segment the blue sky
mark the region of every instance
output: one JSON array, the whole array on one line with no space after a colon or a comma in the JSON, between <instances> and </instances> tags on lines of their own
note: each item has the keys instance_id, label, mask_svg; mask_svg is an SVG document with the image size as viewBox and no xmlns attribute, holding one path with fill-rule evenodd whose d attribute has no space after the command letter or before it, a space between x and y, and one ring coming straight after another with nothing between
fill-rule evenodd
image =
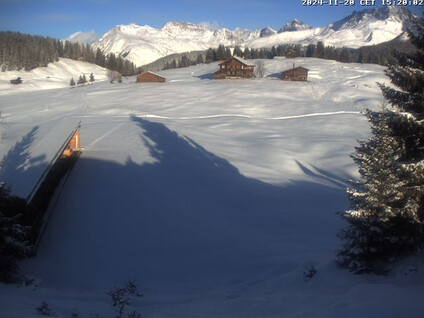
<instances>
[{"instance_id":1,"label":"blue sky","mask_svg":"<svg viewBox=\"0 0 424 318\"><path fill-rule=\"evenodd\" d=\"M256 29L268 26L278 29L287 22L297 18L315 27L325 26L346 16L354 11L373 7L360 6L360 0L355 0L355 6L346 6L342 5L334 6L325 5L321 7L312 7L302 6L302 0L154 0L0 0L0 30L4 31L8 30L63 39L78 31L87 32L94 31L100 36L117 25L135 23L139 25L149 25L156 28L161 28L168 21L184 21L196 23L208 23L233 30L237 27L249 29ZM416 7L408 7L418 14L420 10ZM381 7L381 0L377 0L375 7Z\"/></svg>"}]
</instances>

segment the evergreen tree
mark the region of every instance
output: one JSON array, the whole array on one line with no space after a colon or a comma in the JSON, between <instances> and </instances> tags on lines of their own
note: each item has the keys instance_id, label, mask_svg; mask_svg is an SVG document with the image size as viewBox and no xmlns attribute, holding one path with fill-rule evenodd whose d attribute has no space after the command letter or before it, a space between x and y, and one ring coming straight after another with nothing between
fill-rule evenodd
<instances>
[{"instance_id":1,"label":"evergreen tree","mask_svg":"<svg viewBox=\"0 0 424 318\"><path fill-rule=\"evenodd\" d=\"M316 50L316 57L321 58L325 58L325 49L324 45L322 41L320 41L317 43Z\"/></svg>"},{"instance_id":2,"label":"evergreen tree","mask_svg":"<svg viewBox=\"0 0 424 318\"><path fill-rule=\"evenodd\" d=\"M231 50L228 48L226 48L224 52L224 60L230 59L232 57Z\"/></svg>"},{"instance_id":3,"label":"evergreen tree","mask_svg":"<svg viewBox=\"0 0 424 318\"><path fill-rule=\"evenodd\" d=\"M95 81L95 79L93 73L91 73L89 77L89 80L91 83Z\"/></svg>"},{"instance_id":4,"label":"evergreen tree","mask_svg":"<svg viewBox=\"0 0 424 318\"><path fill-rule=\"evenodd\" d=\"M235 46L234 49L233 54L234 56L243 57L243 53L240 47L239 46Z\"/></svg>"},{"instance_id":5,"label":"evergreen tree","mask_svg":"<svg viewBox=\"0 0 424 318\"><path fill-rule=\"evenodd\" d=\"M84 83L82 75L80 75L78 80L77 83L79 85L83 84Z\"/></svg>"},{"instance_id":6,"label":"evergreen tree","mask_svg":"<svg viewBox=\"0 0 424 318\"><path fill-rule=\"evenodd\" d=\"M344 47L343 47L339 54L339 56L338 61L346 63L349 63L350 61L350 53L348 48Z\"/></svg>"},{"instance_id":7,"label":"evergreen tree","mask_svg":"<svg viewBox=\"0 0 424 318\"><path fill-rule=\"evenodd\" d=\"M348 195L353 208L343 214L350 225L339 234L344 244L338 255L340 263L356 273L369 272L379 273L384 272L388 262L416 252L422 247L424 239L424 98L423 90L424 84L424 23L422 19L416 25L417 34L410 33L411 38L417 49L417 53L406 55L399 55L396 64L390 65L386 72L396 88L381 85L384 96L392 108L377 112L368 111L367 116L370 122L373 136L368 140L360 143L356 150L355 162L358 164L363 183L358 183L356 189L348 189Z\"/></svg>"},{"instance_id":8,"label":"evergreen tree","mask_svg":"<svg viewBox=\"0 0 424 318\"><path fill-rule=\"evenodd\" d=\"M197 57L196 63L199 64L200 64L204 63L203 56L199 53Z\"/></svg>"},{"instance_id":9,"label":"evergreen tree","mask_svg":"<svg viewBox=\"0 0 424 318\"><path fill-rule=\"evenodd\" d=\"M82 82L83 84L87 83L87 80L85 74L83 74L82 77Z\"/></svg>"},{"instance_id":10,"label":"evergreen tree","mask_svg":"<svg viewBox=\"0 0 424 318\"><path fill-rule=\"evenodd\" d=\"M102 52L99 48L97 48L95 56L95 64L96 64L102 67L105 67L106 63L105 65L105 57Z\"/></svg>"},{"instance_id":11,"label":"evergreen tree","mask_svg":"<svg viewBox=\"0 0 424 318\"><path fill-rule=\"evenodd\" d=\"M309 44L307 47L306 53L306 57L315 57L316 55L315 45L313 44Z\"/></svg>"},{"instance_id":12,"label":"evergreen tree","mask_svg":"<svg viewBox=\"0 0 424 318\"><path fill-rule=\"evenodd\" d=\"M188 58L184 53L182 56L179 64L179 68L187 67L190 66L190 62Z\"/></svg>"},{"instance_id":13,"label":"evergreen tree","mask_svg":"<svg viewBox=\"0 0 424 318\"><path fill-rule=\"evenodd\" d=\"M17 261L26 256L32 254L32 246L29 241L30 235L30 227L22 225L22 215L16 212L17 209L21 208L14 198L11 198L8 191L2 186L0 188L0 282L10 283L13 282L18 271Z\"/></svg>"},{"instance_id":14,"label":"evergreen tree","mask_svg":"<svg viewBox=\"0 0 424 318\"><path fill-rule=\"evenodd\" d=\"M75 82L73 78L73 76L70 81L70 86L75 86Z\"/></svg>"},{"instance_id":15,"label":"evergreen tree","mask_svg":"<svg viewBox=\"0 0 424 318\"><path fill-rule=\"evenodd\" d=\"M209 48L206 53L205 63L210 63L214 61L214 57L213 50L212 48Z\"/></svg>"},{"instance_id":16,"label":"evergreen tree","mask_svg":"<svg viewBox=\"0 0 424 318\"><path fill-rule=\"evenodd\" d=\"M173 69L177 68L177 63L175 59L173 59L170 64L170 68Z\"/></svg>"},{"instance_id":17,"label":"evergreen tree","mask_svg":"<svg viewBox=\"0 0 424 318\"><path fill-rule=\"evenodd\" d=\"M246 59L250 59L252 58L251 55L249 48L246 47L244 50L243 54L243 58Z\"/></svg>"}]
</instances>

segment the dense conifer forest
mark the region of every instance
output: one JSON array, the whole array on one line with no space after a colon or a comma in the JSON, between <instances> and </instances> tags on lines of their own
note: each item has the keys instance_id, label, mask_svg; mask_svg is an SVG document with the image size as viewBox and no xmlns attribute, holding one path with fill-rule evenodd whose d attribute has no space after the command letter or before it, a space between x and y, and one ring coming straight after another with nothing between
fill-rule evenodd
<instances>
[{"instance_id":1,"label":"dense conifer forest","mask_svg":"<svg viewBox=\"0 0 424 318\"><path fill-rule=\"evenodd\" d=\"M17 70L22 70L29 71L38 67L45 67L49 64L59 60L61 57L93 63L111 70L116 71L125 76L137 74L138 70L134 63L112 53L107 55L103 54L99 48L95 52L88 44L73 43L47 37L35 36L13 32L0 32L0 65L2 71Z\"/></svg>"},{"instance_id":2,"label":"dense conifer forest","mask_svg":"<svg viewBox=\"0 0 424 318\"><path fill-rule=\"evenodd\" d=\"M382 43L378 45L366 46L356 49L352 49L345 47L340 48L332 46L325 46L323 42L303 46L299 44L287 44L275 46L268 48L252 49L246 48L242 49L236 46L232 54L246 59L271 59L277 56L284 56L288 50L294 51L296 57L313 57L349 63L368 63L384 65L390 64L396 60L395 56L399 53L409 53L414 52L415 48L410 41L403 41L397 38L391 41ZM217 49L209 48L206 52L205 62L208 63L215 61L224 60L231 56L230 50L221 45Z\"/></svg>"}]
</instances>

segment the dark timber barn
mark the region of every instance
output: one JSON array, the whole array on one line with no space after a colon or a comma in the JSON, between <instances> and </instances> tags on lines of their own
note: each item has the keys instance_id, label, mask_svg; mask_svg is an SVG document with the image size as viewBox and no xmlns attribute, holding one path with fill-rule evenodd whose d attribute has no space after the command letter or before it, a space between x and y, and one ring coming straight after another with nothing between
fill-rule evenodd
<instances>
[{"instance_id":1,"label":"dark timber barn","mask_svg":"<svg viewBox=\"0 0 424 318\"><path fill-rule=\"evenodd\" d=\"M137 76L137 78L136 82L158 82L162 83L166 81L167 80L163 77L155 73L148 71Z\"/></svg>"},{"instance_id":2,"label":"dark timber barn","mask_svg":"<svg viewBox=\"0 0 424 318\"><path fill-rule=\"evenodd\" d=\"M282 76L281 79L287 81L307 81L308 73L309 70L305 68L301 67L293 67L293 68L282 72Z\"/></svg>"}]
</instances>

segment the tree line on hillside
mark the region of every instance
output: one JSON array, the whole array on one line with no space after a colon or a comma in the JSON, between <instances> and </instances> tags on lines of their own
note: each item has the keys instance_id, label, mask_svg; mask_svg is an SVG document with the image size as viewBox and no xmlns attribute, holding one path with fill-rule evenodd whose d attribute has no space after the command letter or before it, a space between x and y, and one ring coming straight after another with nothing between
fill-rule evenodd
<instances>
[{"instance_id":1,"label":"tree line on hillside","mask_svg":"<svg viewBox=\"0 0 424 318\"><path fill-rule=\"evenodd\" d=\"M51 63L58 61L60 57L92 63L118 72L124 76L128 76L140 73L143 69L137 67L134 63L126 59L124 54L118 56L112 53L105 55L98 47L95 51L87 44L73 43L47 37L27 35L16 32L0 32L0 67L2 71L21 70L29 71L38 67L44 67ZM371 46L362 47L358 49L338 48L331 46L326 46L321 42L304 46L297 44L287 44L275 46L268 48L247 48L242 49L238 46L234 47L233 52L227 47L220 45L216 48L210 48L204 53L200 53L195 57L190 58L185 54L164 64L163 69L169 69L185 67L197 64L224 60L229 58L233 55L248 59L271 59L277 56L285 56L286 52L292 49L297 57L313 57L340 61L344 62L371 63L385 65L393 63L395 59L395 52L410 52L414 49L409 41L394 40L389 42Z\"/></svg>"},{"instance_id":2,"label":"tree line on hillside","mask_svg":"<svg viewBox=\"0 0 424 318\"><path fill-rule=\"evenodd\" d=\"M21 70L29 71L38 67L45 67L50 63L56 62L61 58L68 58L74 60L89 62L118 72L125 76L137 74L139 70L134 63L112 53L105 55L100 49L94 50L87 44L73 43L47 37L38 36L34 36L17 32L0 32L0 66L2 71Z\"/></svg>"},{"instance_id":3,"label":"tree line on hillside","mask_svg":"<svg viewBox=\"0 0 424 318\"><path fill-rule=\"evenodd\" d=\"M332 46L327 46L321 41L316 44L311 44L304 46L297 44L287 44L275 46L268 48L260 48L256 49L247 47L242 49L238 46L234 47L233 52L227 47L220 45L216 48L210 48L205 52L205 57L199 52L196 59L190 59L184 54L180 57L166 63L163 69L169 69L185 67L202 63L210 63L225 60L237 55L245 59L272 59L277 56L285 56L288 51L293 51L296 57L312 57L337 61L345 63L369 63L383 65L395 63L396 59L396 54L403 53L410 53L415 50L410 41L393 40L393 41L371 46L366 46L356 49L352 49L345 47L340 48Z\"/></svg>"}]
</instances>

